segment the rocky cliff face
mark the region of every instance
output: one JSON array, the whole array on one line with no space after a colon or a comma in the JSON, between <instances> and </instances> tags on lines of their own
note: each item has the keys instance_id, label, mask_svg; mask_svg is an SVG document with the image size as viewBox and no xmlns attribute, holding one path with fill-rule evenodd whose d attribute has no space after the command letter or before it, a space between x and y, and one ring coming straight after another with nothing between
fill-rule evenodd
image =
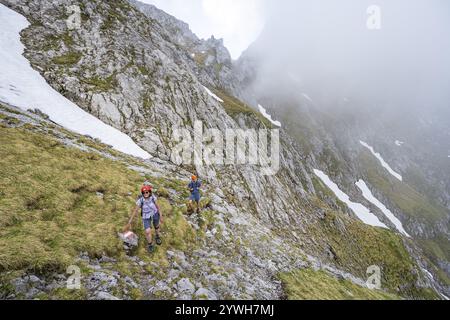
<instances>
[{"instance_id":1,"label":"rocky cliff face","mask_svg":"<svg viewBox=\"0 0 450 320\"><path fill-rule=\"evenodd\" d=\"M280 281L274 279L280 273L310 266L324 269L360 284L364 283L367 267L379 264L386 272L383 276L385 289L405 297L418 298L424 296L423 288L434 288L448 294L448 288L443 282L426 276L421 268L432 268L434 262L447 263L445 256L430 262L413 237L425 234L425 240L443 235L448 238L448 211L437 219L440 230L435 235L436 224L425 223L419 228L420 214L413 220L405 211L404 198L396 202L387 195L389 188L403 192L415 199L413 205L423 205L421 196L391 180L353 139L344 144L334 137L342 129L326 114L294 109L295 114L275 114L282 119L280 169L276 175L264 176L258 166L218 166L212 165L176 166L169 160L174 144L173 129L185 129L193 133L195 121L202 121L205 128L225 129L271 129L272 125L254 109L258 101L275 113L273 106L284 102L274 97L260 96L248 86L257 63L250 58L234 63L220 39L199 40L185 24L152 6L133 1L15 1L1 0L0 2L27 17L32 25L22 32L22 40L26 47L25 55L35 69L59 92L106 123L128 134L143 148L155 157L143 172L152 176L154 162L171 169L170 175L179 168L178 178L188 177L190 172L197 171L207 186L207 196L216 215L202 249L189 253L169 252L172 274L149 283L144 272L139 279L147 291L154 292L161 289L167 298L191 298L200 288L212 298L282 298L284 294ZM374 188L386 187L375 195L393 207L394 213L402 220L414 239L402 238L399 234L362 224L351 210L340 202L336 197L314 174L314 169L326 170L333 179L352 199L371 207L380 219L395 230L383 214L362 197L354 185L357 178L366 177ZM81 10L81 25L70 31L66 22L71 13L66 9L76 4ZM225 273L200 270L204 263L221 267ZM205 86L214 92L220 99L208 95ZM365 158L367 165L361 165L360 158ZM235 97L246 101L250 106Z\"/></svg>"}]
</instances>

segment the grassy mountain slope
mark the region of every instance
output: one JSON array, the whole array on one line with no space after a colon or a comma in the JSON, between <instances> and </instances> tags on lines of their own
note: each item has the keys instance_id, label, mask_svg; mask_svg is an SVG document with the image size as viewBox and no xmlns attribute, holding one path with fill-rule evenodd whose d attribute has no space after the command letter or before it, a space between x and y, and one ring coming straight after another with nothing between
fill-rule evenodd
<instances>
[{"instance_id":1,"label":"grassy mountain slope","mask_svg":"<svg viewBox=\"0 0 450 320\"><path fill-rule=\"evenodd\" d=\"M129 264L117 234L126 223L144 177L127 167L133 164L133 159L89 138L72 133L46 122L38 124L22 124L17 118L1 113L0 118L0 182L0 272L4 275L14 275L25 270L41 274L55 272L64 272L69 265L77 264L80 253L84 252L91 257L109 256L117 260L116 268L126 274L133 269ZM184 182L174 179L146 176L151 180L161 196L159 201L165 217L165 225L162 236L167 240L154 256L149 257L143 244L136 253L143 261L153 261L163 266L168 264L165 252L169 250L187 250L193 246L196 234L182 214L185 210L183 195ZM138 218L133 226L143 243L144 235ZM167 189L179 189L179 198L168 199ZM62 141L70 141L74 146L67 145ZM11 110L2 105L2 110Z\"/></svg>"},{"instance_id":2,"label":"grassy mountain slope","mask_svg":"<svg viewBox=\"0 0 450 320\"><path fill-rule=\"evenodd\" d=\"M339 280L322 271L317 271L307 269L303 270L298 270L280 275L282 281L286 291L288 300L399 300L398 296L381 291L368 289L357 285L347 280Z\"/></svg>"},{"instance_id":3,"label":"grassy mountain slope","mask_svg":"<svg viewBox=\"0 0 450 320\"><path fill-rule=\"evenodd\" d=\"M2 106L0 115L0 164L3 169L1 173L0 222L0 256L1 292L5 297L11 291L10 280L25 272L45 275L54 272L64 272L70 264L81 265L84 275L89 276L94 271L78 260L82 252L93 258L107 256L116 260L109 266L112 271L131 276L141 273L145 277L167 278L167 272L172 268L167 253L178 250L186 252L200 248L208 226L214 224L214 211L204 210L199 229L193 228L186 215L184 181L157 175L147 175L157 188L165 218L163 229L164 243L153 256L146 253L144 237L140 222L135 222L134 229L142 239L135 256L150 266L143 271L136 268L126 255L117 234L125 224L144 177L128 167L143 164L96 141L60 128L47 121L29 122L26 114ZM380 264L385 271L383 279L383 288L400 295L423 297L427 296L413 287L399 291L398 286L413 283L415 279L400 279L404 275L410 275L413 265L398 236L390 232L369 227L350 219L339 217L330 210L323 221L313 224L318 229L308 230L307 238L325 240L335 254L334 263L364 279L366 266ZM360 298L396 298L389 294L373 292L350 283L342 283L321 273L294 270L290 273L280 273L287 297L297 299L319 299L355 297ZM59 288L37 297L45 299L87 298L87 291L69 291ZM311 287L328 288L329 295L320 296L309 291ZM141 298L146 294L135 288L130 297ZM351 295L334 295L335 290L342 293L345 288ZM215 266L212 270L223 272L220 266ZM323 250L311 245L310 250ZM345 230L338 231L340 222Z\"/></svg>"}]
</instances>

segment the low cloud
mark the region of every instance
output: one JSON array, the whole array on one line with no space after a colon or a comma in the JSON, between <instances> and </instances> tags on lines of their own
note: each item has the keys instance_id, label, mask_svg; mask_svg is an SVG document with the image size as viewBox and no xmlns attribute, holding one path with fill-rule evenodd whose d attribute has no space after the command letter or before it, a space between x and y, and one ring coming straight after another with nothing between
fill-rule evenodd
<instances>
[{"instance_id":1,"label":"low cloud","mask_svg":"<svg viewBox=\"0 0 450 320\"><path fill-rule=\"evenodd\" d=\"M425 107L448 108L450 81L450 2L443 0L380 0L376 1L358 0L289 0L279 1L265 0L265 11L267 15L267 22L262 35L244 55L258 58L260 62L257 81L257 88L266 93L272 90L286 90L286 82L302 88L314 97L332 97L328 103L333 103L336 98L352 97L369 104L388 104L402 108L417 107ZM368 29L368 20L371 16L366 9L374 5L380 9L380 30Z\"/></svg>"}]
</instances>

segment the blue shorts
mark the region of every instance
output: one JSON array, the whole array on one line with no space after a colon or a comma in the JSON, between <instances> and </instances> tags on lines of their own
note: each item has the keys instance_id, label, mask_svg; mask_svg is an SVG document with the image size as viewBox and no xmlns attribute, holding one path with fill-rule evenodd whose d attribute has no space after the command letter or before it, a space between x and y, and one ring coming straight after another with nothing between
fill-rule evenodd
<instances>
[{"instance_id":1,"label":"blue shorts","mask_svg":"<svg viewBox=\"0 0 450 320\"><path fill-rule=\"evenodd\" d=\"M191 194L190 199L192 201L194 201L199 202L201 197L200 196L199 192L198 194Z\"/></svg>"},{"instance_id":2,"label":"blue shorts","mask_svg":"<svg viewBox=\"0 0 450 320\"><path fill-rule=\"evenodd\" d=\"M160 216L158 212L153 218L147 219L143 219L144 230L147 230L152 228L152 222L156 230L159 226L160 222Z\"/></svg>"}]
</instances>

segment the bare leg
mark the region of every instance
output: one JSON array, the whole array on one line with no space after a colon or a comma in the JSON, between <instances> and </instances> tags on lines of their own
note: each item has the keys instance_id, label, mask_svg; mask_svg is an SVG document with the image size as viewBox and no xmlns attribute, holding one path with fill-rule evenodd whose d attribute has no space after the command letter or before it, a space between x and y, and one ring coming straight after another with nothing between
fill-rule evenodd
<instances>
[{"instance_id":1,"label":"bare leg","mask_svg":"<svg viewBox=\"0 0 450 320\"><path fill-rule=\"evenodd\" d=\"M194 211L194 207L193 202L194 201L190 200L188 206L188 214L191 215Z\"/></svg>"},{"instance_id":2,"label":"bare leg","mask_svg":"<svg viewBox=\"0 0 450 320\"><path fill-rule=\"evenodd\" d=\"M145 230L146 238L148 242L148 244L152 244L153 242L152 235L152 231L150 227L149 229Z\"/></svg>"}]
</instances>

